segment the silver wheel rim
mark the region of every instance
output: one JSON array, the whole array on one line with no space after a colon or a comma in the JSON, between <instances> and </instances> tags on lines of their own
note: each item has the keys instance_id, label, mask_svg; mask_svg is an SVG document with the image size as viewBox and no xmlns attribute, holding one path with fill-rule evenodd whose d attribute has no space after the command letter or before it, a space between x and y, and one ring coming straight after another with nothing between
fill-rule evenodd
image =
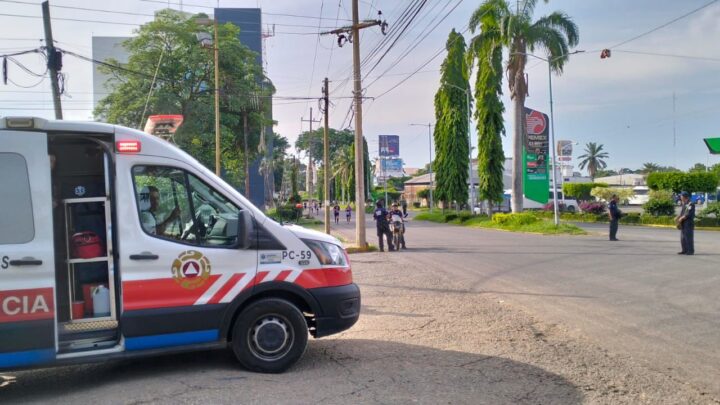
<instances>
[{"instance_id":1,"label":"silver wheel rim","mask_svg":"<svg viewBox=\"0 0 720 405\"><path fill-rule=\"evenodd\" d=\"M289 322L285 317L275 314L271 314L262 316L255 321L252 328L249 329L247 339L248 346L252 354L256 357L265 361L273 361L283 358L290 350L294 341L294 334ZM269 347L263 344L262 335L271 331L282 333L281 343L276 347Z\"/></svg>"}]
</instances>

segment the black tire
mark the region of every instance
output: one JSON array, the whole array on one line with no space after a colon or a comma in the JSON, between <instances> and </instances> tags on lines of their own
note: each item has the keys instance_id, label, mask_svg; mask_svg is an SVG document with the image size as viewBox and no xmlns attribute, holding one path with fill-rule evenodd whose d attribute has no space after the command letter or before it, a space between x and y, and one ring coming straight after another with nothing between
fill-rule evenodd
<instances>
[{"instance_id":1,"label":"black tire","mask_svg":"<svg viewBox=\"0 0 720 405\"><path fill-rule=\"evenodd\" d=\"M567 207L567 211L571 213L575 213L576 210L574 206L571 205Z\"/></svg>"},{"instance_id":2,"label":"black tire","mask_svg":"<svg viewBox=\"0 0 720 405\"><path fill-rule=\"evenodd\" d=\"M266 298L250 304L237 318L233 327L232 348L236 357L243 367L249 370L264 373L282 373L297 362L303 355L307 346L308 338L308 327L303 315L297 307L286 300L274 298Z\"/></svg>"}]
</instances>

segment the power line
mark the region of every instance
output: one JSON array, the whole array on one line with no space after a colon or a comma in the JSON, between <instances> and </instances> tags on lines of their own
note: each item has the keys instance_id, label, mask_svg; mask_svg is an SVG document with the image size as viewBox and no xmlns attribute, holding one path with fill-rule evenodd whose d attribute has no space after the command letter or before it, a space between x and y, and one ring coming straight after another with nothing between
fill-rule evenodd
<instances>
[{"instance_id":1,"label":"power line","mask_svg":"<svg viewBox=\"0 0 720 405\"><path fill-rule=\"evenodd\" d=\"M450 16L455 9L461 4L463 0L459 0L432 28L424 34L421 32L422 37L413 41L413 46L409 48L399 57L391 63L389 67L367 86L368 88L387 74L391 70L396 66L414 50L418 46L446 19ZM435 21L436 17L426 26L425 30Z\"/></svg>"},{"instance_id":2,"label":"power line","mask_svg":"<svg viewBox=\"0 0 720 405\"><path fill-rule=\"evenodd\" d=\"M720 58L706 57L687 55L683 55L660 53L650 52L627 50L614 50L614 52L633 54L653 56L668 57L685 59L698 60L708 61L715 62L720 62Z\"/></svg>"},{"instance_id":3,"label":"power line","mask_svg":"<svg viewBox=\"0 0 720 405\"><path fill-rule=\"evenodd\" d=\"M316 66L318 50L319 45L320 41L320 35L318 35L315 48L312 67L308 89L308 96L311 94L312 90L314 75ZM320 18L318 21L318 31L322 22L322 17L324 6L324 1L325 0L321 1L320 14L319 12ZM307 104L306 107L307 109Z\"/></svg>"},{"instance_id":4,"label":"power line","mask_svg":"<svg viewBox=\"0 0 720 405\"><path fill-rule=\"evenodd\" d=\"M51 5L52 8L94 12L112 14L134 16L155 17L156 14L131 12L125 11L100 9L94 8L59 5ZM272 25L292 27L315 28L335 28L333 27L320 27L312 25L279 23L271 22L267 22L265 24ZM0 2L9 3L29 5L37 6L37 3L17 0L0 0ZM253 23L256 21L235 21L242 23Z\"/></svg>"},{"instance_id":5,"label":"power line","mask_svg":"<svg viewBox=\"0 0 720 405\"><path fill-rule=\"evenodd\" d=\"M440 50L424 63L417 69L409 75L393 86L384 92L374 98L376 100L390 92L401 85L412 77L439 56L440 56L445 49L444 45ZM457 38L461 37L470 29L467 26L460 34Z\"/></svg>"},{"instance_id":6,"label":"power line","mask_svg":"<svg viewBox=\"0 0 720 405\"><path fill-rule=\"evenodd\" d=\"M628 43L636 40L657 31L670 25L695 13L701 10L706 8L711 5L718 2L719 0L713 0L697 8L688 12L669 21L645 32L635 36L627 40L621 42L608 48L611 49L619 47Z\"/></svg>"},{"instance_id":7,"label":"power line","mask_svg":"<svg viewBox=\"0 0 720 405\"><path fill-rule=\"evenodd\" d=\"M80 19L60 17L52 17L53 21L65 21L89 23L93 23L117 25L138 27L144 25L139 23L132 23L112 21L102 20L96 20ZM275 34L290 35L319 35L319 32L296 32L276 31ZM18 14L0 13L0 16L23 18L41 19L41 16L25 15ZM259 31L243 30L244 33L258 33L263 34Z\"/></svg>"},{"instance_id":8,"label":"power line","mask_svg":"<svg viewBox=\"0 0 720 405\"><path fill-rule=\"evenodd\" d=\"M139 0L144 2L157 3L167 5L172 5L192 7L198 8L211 9L215 9L216 7L204 5L187 3L185 2L180 3L176 2L165 1L159 0ZM297 18L312 19L316 20L321 19L321 17L302 15L284 13L280 13L262 12L262 14L270 16L288 17ZM351 21L350 19L346 19L343 21Z\"/></svg>"}]
</instances>

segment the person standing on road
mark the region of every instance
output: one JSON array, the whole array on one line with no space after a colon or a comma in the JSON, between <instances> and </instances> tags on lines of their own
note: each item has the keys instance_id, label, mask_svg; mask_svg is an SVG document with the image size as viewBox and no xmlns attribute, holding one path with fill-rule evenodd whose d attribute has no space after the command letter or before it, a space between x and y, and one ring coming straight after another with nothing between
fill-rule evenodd
<instances>
[{"instance_id":1,"label":"person standing on road","mask_svg":"<svg viewBox=\"0 0 720 405\"><path fill-rule=\"evenodd\" d=\"M677 228L681 231L681 244L682 250L677 254L694 255L694 230L695 208L695 204L690 199L690 194L684 190L681 194L681 198L682 206L680 214L676 219Z\"/></svg>"},{"instance_id":2,"label":"person standing on road","mask_svg":"<svg viewBox=\"0 0 720 405\"><path fill-rule=\"evenodd\" d=\"M336 224L339 224L340 206L336 203L333 208L334 218Z\"/></svg>"},{"instance_id":3,"label":"person standing on road","mask_svg":"<svg viewBox=\"0 0 720 405\"><path fill-rule=\"evenodd\" d=\"M403 216L403 218L407 218L408 213L407 212L407 203L406 199L404 199L401 201L401 205Z\"/></svg>"},{"instance_id":4,"label":"person standing on road","mask_svg":"<svg viewBox=\"0 0 720 405\"><path fill-rule=\"evenodd\" d=\"M345 209L346 217L346 222L350 224L351 216L352 209L349 203L348 204Z\"/></svg>"},{"instance_id":5,"label":"person standing on road","mask_svg":"<svg viewBox=\"0 0 720 405\"><path fill-rule=\"evenodd\" d=\"M608 213L610 221L609 230L609 241L618 241L617 237L616 237L619 225L619 220L622 214L617 206L618 198L617 194L613 194L608 208Z\"/></svg>"},{"instance_id":6,"label":"person standing on road","mask_svg":"<svg viewBox=\"0 0 720 405\"><path fill-rule=\"evenodd\" d=\"M382 206L382 201L377 201L375 210L373 214L373 217L376 222L376 227L379 244L379 249L381 252L384 251L384 246L383 235L387 239L388 249L389 251L393 251L394 249L392 242L392 236L390 232L388 220L388 213L386 209Z\"/></svg>"}]
</instances>

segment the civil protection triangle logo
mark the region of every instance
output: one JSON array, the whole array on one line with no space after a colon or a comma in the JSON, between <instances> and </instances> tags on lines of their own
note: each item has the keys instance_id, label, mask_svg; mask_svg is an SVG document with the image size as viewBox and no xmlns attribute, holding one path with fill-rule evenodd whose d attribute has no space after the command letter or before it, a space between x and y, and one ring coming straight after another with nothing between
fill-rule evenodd
<instances>
[{"instance_id":1,"label":"civil protection triangle logo","mask_svg":"<svg viewBox=\"0 0 720 405\"><path fill-rule=\"evenodd\" d=\"M200 252L192 250L188 250L180 254L172 263L171 269L174 280L183 288L188 289L195 289L205 284L211 273L211 267L209 259Z\"/></svg>"}]
</instances>

